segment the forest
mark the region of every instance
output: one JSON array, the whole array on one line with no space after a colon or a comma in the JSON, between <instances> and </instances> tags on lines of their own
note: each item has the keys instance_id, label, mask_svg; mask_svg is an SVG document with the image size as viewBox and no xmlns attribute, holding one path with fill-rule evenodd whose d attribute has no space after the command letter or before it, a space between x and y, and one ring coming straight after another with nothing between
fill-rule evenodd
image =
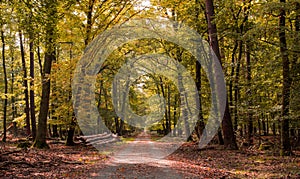
<instances>
[{"instance_id":1,"label":"forest","mask_svg":"<svg viewBox=\"0 0 300 179\"><path fill-rule=\"evenodd\" d=\"M0 78L0 178L7 178L275 178L300 178L300 0L294 0L99 0L0 0L1 59Z\"/></svg>"}]
</instances>

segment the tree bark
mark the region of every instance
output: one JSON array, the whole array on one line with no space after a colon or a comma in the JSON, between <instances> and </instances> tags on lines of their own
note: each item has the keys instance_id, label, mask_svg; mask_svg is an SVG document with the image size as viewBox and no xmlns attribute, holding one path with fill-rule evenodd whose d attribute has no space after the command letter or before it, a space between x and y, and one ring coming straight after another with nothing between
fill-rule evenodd
<instances>
[{"instance_id":1,"label":"tree bark","mask_svg":"<svg viewBox=\"0 0 300 179\"><path fill-rule=\"evenodd\" d=\"M47 127L47 120L49 109L50 84L50 76L52 64L52 61L55 61L55 54L56 38L57 10L57 0L48 0L46 1L45 2L45 8L47 9L46 36L46 45L44 61L44 66L42 78L42 95L40 105L40 110L38 122L38 127L36 139L33 145L34 147L39 148L49 148L48 144L46 143Z\"/></svg>"},{"instance_id":2,"label":"tree bark","mask_svg":"<svg viewBox=\"0 0 300 179\"><path fill-rule=\"evenodd\" d=\"M6 142L6 128L7 112L7 105L8 101L7 97L8 89L8 84L6 68L5 53L5 41L4 32L5 31L1 30L1 34L2 48L2 62L4 77L4 92L5 96L3 106L3 136L2 141L5 142Z\"/></svg>"},{"instance_id":3,"label":"tree bark","mask_svg":"<svg viewBox=\"0 0 300 179\"><path fill-rule=\"evenodd\" d=\"M37 54L39 66L39 70L41 78L42 81L43 72L42 61L41 59L43 59L41 57L40 48L39 44L40 46L39 39L41 37L38 37L38 43L37 50Z\"/></svg>"},{"instance_id":4,"label":"tree bark","mask_svg":"<svg viewBox=\"0 0 300 179\"><path fill-rule=\"evenodd\" d=\"M230 79L229 86L229 105L230 107L234 106L233 97L233 93L234 89L233 87L235 71L235 56L238 48L238 44L239 44L238 40L236 40L235 43L232 54L231 69ZM229 111L232 112L233 112L234 118L235 119L234 122L233 127L235 132L236 130L237 132L238 122L236 118L237 113L236 115L235 110L235 109Z\"/></svg>"},{"instance_id":5,"label":"tree bark","mask_svg":"<svg viewBox=\"0 0 300 179\"><path fill-rule=\"evenodd\" d=\"M215 23L213 23L214 13L214 8L213 1L211 0L205 0L207 16L208 28L208 30L210 42L209 42L212 49L215 52L216 56L220 62L221 65L221 56L219 50L218 38L217 33L217 28ZM226 103L224 116L223 118L222 127L224 138L224 144L225 148L230 149L238 149L234 133L230 114L227 100L226 98Z\"/></svg>"},{"instance_id":6,"label":"tree bark","mask_svg":"<svg viewBox=\"0 0 300 179\"><path fill-rule=\"evenodd\" d=\"M198 62L196 62L196 85L199 95L199 114L197 123L195 129L196 127L196 134L199 139L200 139L200 138L203 133L203 131L205 127L204 121L202 108L201 91L201 64Z\"/></svg>"},{"instance_id":7,"label":"tree bark","mask_svg":"<svg viewBox=\"0 0 300 179\"><path fill-rule=\"evenodd\" d=\"M92 26L93 25L92 18L94 6L96 0L89 0L88 4L88 8L86 14L87 18L86 31L86 36L84 40L85 48L89 43L91 38Z\"/></svg>"},{"instance_id":8,"label":"tree bark","mask_svg":"<svg viewBox=\"0 0 300 179\"><path fill-rule=\"evenodd\" d=\"M199 114L197 123L195 127L196 134L199 140L203 132L203 131L205 127L204 119L203 117L202 102L201 93L202 95L201 88L202 84L201 69L201 65L197 60L195 65L196 67L196 86L198 91L199 97ZM197 21L195 22L196 24L196 30L200 35L200 21L197 19L199 19L200 11L200 7L201 5L199 0L195 0L195 17Z\"/></svg>"},{"instance_id":9,"label":"tree bark","mask_svg":"<svg viewBox=\"0 0 300 179\"><path fill-rule=\"evenodd\" d=\"M33 140L35 139L36 135L36 125L35 108L35 99L34 94L35 96L34 89L34 48L33 50L34 46L33 40L34 38L32 32L29 33L30 45L29 43L30 49L30 78L31 76L30 83L30 110L31 120L32 134Z\"/></svg>"},{"instance_id":10,"label":"tree bark","mask_svg":"<svg viewBox=\"0 0 300 179\"><path fill-rule=\"evenodd\" d=\"M171 94L170 85L169 83L167 87L168 93L167 92L168 107L168 120L167 118L168 122L168 133L171 132Z\"/></svg>"},{"instance_id":11,"label":"tree bark","mask_svg":"<svg viewBox=\"0 0 300 179\"><path fill-rule=\"evenodd\" d=\"M280 48L280 52L282 60L282 64L283 72L282 71L283 78L282 99L282 108L281 115L282 113L281 126L281 145L280 156L289 155L292 153L291 148L289 133L289 118L290 88L291 83L290 72L290 65L287 48L286 35L285 31L286 25L286 13L284 7L280 10L279 23L279 32ZM284 6L286 2L285 0L280 0L280 3Z\"/></svg>"},{"instance_id":12,"label":"tree bark","mask_svg":"<svg viewBox=\"0 0 300 179\"><path fill-rule=\"evenodd\" d=\"M247 83L247 89L246 93L247 97L247 103L248 107L247 114L248 121L247 119L248 127L248 137L247 135L248 143L249 145L253 145L253 119L252 114L253 114L251 110L252 110L252 96L251 85L252 81L251 74L251 65L250 48L248 43L247 41L245 46L246 52L246 67L247 75L246 73Z\"/></svg>"},{"instance_id":13,"label":"tree bark","mask_svg":"<svg viewBox=\"0 0 300 179\"><path fill-rule=\"evenodd\" d=\"M233 109L234 117L234 125L236 128L237 130L238 126L238 110L239 96L240 90L239 86L240 72L240 67L241 63L240 62L242 58L243 48L243 41L240 40L238 43L239 48L239 52L238 57L236 61L236 67L234 83L234 111Z\"/></svg>"},{"instance_id":14,"label":"tree bark","mask_svg":"<svg viewBox=\"0 0 300 179\"><path fill-rule=\"evenodd\" d=\"M168 130L169 128L168 117L169 119L168 112L169 111L165 110L165 126L163 127L164 129L164 133L166 136L169 132ZM166 97L165 90L165 86L164 88L162 77L159 77L161 90L162 95L165 100Z\"/></svg>"},{"instance_id":15,"label":"tree bark","mask_svg":"<svg viewBox=\"0 0 300 179\"><path fill-rule=\"evenodd\" d=\"M12 115L12 122L15 118L17 113L15 102L15 96L12 96L11 100L12 106L11 105ZM15 80L14 71L11 71L11 94L14 94L14 82ZM17 127L17 123L15 122L13 122L13 133L14 137L17 137L18 133ZM12 50L11 51L11 61L13 65L14 62L14 54Z\"/></svg>"},{"instance_id":16,"label":"tree bark","mask_svg":"<svg viewBox=\"0 0 300 179\"><path fill-rule=\"evenodd\" d=\"M30 116L29 101L28 86L27 75L26 62L25 57L25 53L23 45L22 34L21 30L19 30L20 49L21 51L22 66L23 74L23 83L24 89L25 101L25 105L26 123L26 131L27 135L29 135L31 134L30 125Z\"/></svg>"},{"instance_id":17,"label":"tree bark","mask_svg":"<svg viewBox=\"0 0 300 179\"><path fill-rule=\"evenodd\" d=\"M67 136L66 145L69 146L73 146L75 144L73 138L74 138L74 134L76 125L76 118L74 117L73 116L72 121L69 127ZM75 116L75 115L76 114L72 115Z\"/></svg>"}]
</instances>

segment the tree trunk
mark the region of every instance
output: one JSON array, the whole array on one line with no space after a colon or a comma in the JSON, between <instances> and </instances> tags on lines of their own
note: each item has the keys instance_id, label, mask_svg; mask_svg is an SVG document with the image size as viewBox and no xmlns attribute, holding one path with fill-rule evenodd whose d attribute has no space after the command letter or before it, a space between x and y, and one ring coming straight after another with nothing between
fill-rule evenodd
<instances>
[{"instance_id":1,"label":"tree trunk","mask_svg":"<svg viewBox=\"0 0 300 179\"><path fill-rule=\"evenodd\" d=\"M274 122L272 125L272 132L273 136L276 136L276 126Z\"/></svg>"},{"instance_id":2,"label":"tree trunk","mask_svg":"<svg viewBox=\"0 0 300 179\"><path fill-rule=\"evenodd\" d=\"M298 51L300 50L299 45L300 45L299 41L300 23L300 2L296 2L296 6L295 8L296 14L295 25L295 29L296 35L294 39L294 44L296 49L294 50ZM299 53L294 53L292 63L291 69L292 79L291 79L293 84L295 77L296 79L297 73L297 62L299 57ZM296 83L295 85L297 85Z\"/></svg>"},{"instance_id":3,"label":"tree trunk","mask_svg":"<svg viewBox=\"0 0 300 179\"><path fill-rule=\"evenodd\" d=\"M285 29L286 27L285 23L286 19L286 13L284 7L284 6L286 2L285 0L279 0L283 7L280 11L279 22L279 31L280 49L281 59L282 57L283 79L282 100L282 105L281 134L281 145L280 156L289 155L292 153L291 148L289 133L289 104L291 79L290 78L290 65L287 48L286 37Z\"/></svg>"},{"instance_id":4,"label":"tree trunk","mask_svg":"<svg viewBox=\"0 0 300 179\"><path fill-rule=\"evenodd\" d=\"M185 91L182 79L183 78L181 72L178 72L178 86L180 94L180 105L181 113L183 117L183 122L185 133L185 137L186 135L187 140L190 140L190 137L191 133L188 121L189 117L188 107L187 100L186 91Z\"/></svg>"},{"instance_id":5,"label":"tree trunk","mask_svg":"<svg viewBox=\"0 0 300 179\"><path fill-rule=\"evenodd\" d=\"M59 137L58 128L58 126L56 125L52 125L52 137L57 138ZM57 120L57 118L56 117L52 117L52 120Z\"/></svg>"},{"instance_id":6,"label":"tree trunk","mask_svg":"<svg viewBox=\"0 0 300 179\"><path fill-rule=\"evenodd\" d=\"M46 14L47 12L46 35L46 41L45 39L46 44L43 74L42 79L42 93L40 105L40 110L38 122L38 127L36 139L33 145L34 147L41 148L49 148L48 144L46 143L47 127L47 120L49 108L50 85L50 75L51 71L52 61L55 61L55 51L56 41L57 35L56 37L57 11L57 0L47 0L45 3L45 7L47 10Z\"/></svg>"},{"instance_id":7,"label":"tree trunk","mask_svg":"<svg viewBox=\"0 0 300 179\"><path fill-rule=\"evenodd\" d=\"M242 58L243 48L243 41L240 40L238 43L239 48L239 52L238 57L236 61L236 67L234 83L234 111L233 109L234 115L234 125L237 130L238 126L238 110L239 94L240 90L239 86L240 70L240 62Z\"/></svg>"},{"instance_id":8,"label":"tree trunk","mask_svg":"<svg viewBox=\"0 0 300 179\"><path fill-rule=\"evenodd\" d=\"M258 125L258 130L259 142L259 146L261 143L261 125L260 121L259 116L256 116L256 118Z\"/></svg>"},{"instance_id":9,"label":"tree trunk","mask_svg":"<svg viewBox=\"0 0 300 179\"><path fill-rule=\"evenodd\" d=\"M69 146L73 146L75 144L73 138L74 138L74 134L76 125L76 118L74 118L76 117L72 118L72 121L69 127L68 133L67 136L66 145ZM74 115L75 117L75 114Z\"/></svg>"},{"instance_id":10,"label":"tree trunk","mask_svg":"<svg viewBox=\"0 0 300 179\"><path fill-rule=\"evenodd\" d=\"M91 38L92 26L93 25L92 18L94 6L96 0L89 0L88 4L88 8L86 12L87 19L86 30L86 36L84 40L85 48L89 43Z\"/></svg>"},{"instance_id":11,"label":"tree trunk","mask_svg":"<svg viewBox=\"0 0 300 179\"><path fill-rule=\"evenodd\" d=\"M43 71L42 60L41 59L40 46L39 48L40 43L38 42L37 50L37 54L39 66L41 79L42 81ZM39 36L38 38L40 38Z\"/></svg>"},{"instance_id":12,"label":"tree trunk","mask_svg":"<svg viewBox=\"0 0 300 179\"><path fill-rule=\"evenodd\" d=\"M221 130L218 130L218 135L217 133L218 137L219 145L224 145L224 141Z\"/></svg>"},{"instance_id":13,"label":"tree trunk","mask_svg":"<svg viewBox=\"0 0 300 179\"><path fill-rule=\"evenodd\" d=\"M32 33L31 31L29 35L30 37L30 45L29 43L30 49L30 78L31 76L30 83L30 110L31 120L32 134L33 140L35 139L36 135L36 123L35 112L35 108L34 85L34 48L33 40L34 38Z\"/></svg>"},{"instance_id":14,"label":"tree trunk","mask_svg":"<svg viewBox=\"0 0 300 179\"><path fill-rule=\"evenodd\" d=\"M235 57L238 47L239 43L237 39L235 42L235 43L231 59L232 57L231 66L232 64L231 71L229 85L229 105L230 107L234 106L233 97L233 93L234 89L233 86L235 71L235 64L236 62ZM230 112L233 112L234 118L235 119L234 122L233 127L235 132L236 131L237 131L238 126L238 122L236 117L237 113L235 113L236 109L232 109L234 110L230 110Z\"/></svg>"},{"instance_id":15,"label":"tree trunk","mask_svg":"<svg viewBox=\"0 0 300 179\"><path fill-rule=\"evenodd\" d=\"M195 128L196 130L196 134L199 139L200 139L200 138L203 133L203 131L205 127L204 121L202 108L201 91L201 64L198 62L196 62L196 85L199 95L199 114L197 123Z\"/></svg>"},{"instance_id":16,"label":"tree trunk","mask_svg":"<svg viewBox=\"0 0 300 179\"><path fill-rule=\"evenodd\" d=\"M221 65L221 55L220 55L218 42L217 29L216 24L213 23L214 11L213 1L211 0L205 0L206 6L207 17L208 29L209 36L210 42L209 42L212 49L215 53ZM222 128L224 137L224 142L225 148L230 149L238 149L234 133L230 114L227 99L226 100L226 104L224 116L222 124Z\"/></svg>"},{"instance_id":17,"label":"tree trunk","mask_svg":"<svg viewBox=\"0 0 300 179\"><path fill-rule=\"evenodd\" d=\"M171 95L170 86L169 83L167 88L168 90L168 95L167 93L168 99L167 97L168 103L168 120L167 118L168 122L168 125L169 123L168 128L168 133L171 132Z\"/></svg>"},{"instance_id":18,"label":"tree trunk","mask_svg":"<svg viewBox=\"0 0 300 179\"><path fill-rule=\"evenodd\" d=\"M11 105L12 115L12 122L15 118L17 113L15 103L15 98L13 95L11 99L12 107ZM14 94L14 79L15 81L14 71L12 71L11 74L11 94ZM14 137L17 137L18 133L17 127L17 123L15 122L13 122L13 133ZM14 54L15 53L11 52L11 57L12 55L11 60L12 64L14 64Z\"/></svg>"},{"instance_id":19,"label":"tree trunk","mask_svg":"<svg viewBox=\"0 0 300 179\"><path fill-rule=\"evenodd\" d=\"M195 65L196 71L196 86L198 91L199 99L199 111L198 120L195 127L196 134L198 138L199 139L200 139L203 133L205 126L203 115L202 102L201 93L202 95L201 89L202 83L202 79L201 74L202 76L201 69L201 65L197 60ZM200 18L199 16L201 12L200 6L201 8L201 4L200 0L195 0L195 13L196 23L195 21L196 26L196 30L200 35L201 31L201 23L199 19Z\"/></svg>"},{"instance_id":20,"label":"tree trunk","mask_svg":"<svg viewBox=\"0 0 300 179\"><path fill-rule=\"evenodd\" d=\"M164 130L164 134L167 135L169 133L168 128L169 130L169 125L168 121L169 115L168 117L168 112L169 111L165 110L165 125L163 125ZM159 77L161 90L162 95L164 99L166 98L165 89L163 85L163 82L162 77Z\"/></svg>"},{"instance_id":21,"label":"tree trunk","mask_svg":"<svg viewBox=\"0 0 300 179\"><path fill-rule=\"evenodd\" d=\"M2 48L2 62L4 77L4 92L5 96L3 106L3 136L2 141L5 142L6 142L6 128L7 112L7 108L8 98L7 100L8 87L7 74L6 69L5 52L5 43L4 32L5 31L1 30L1 34Z\"/></svg>"},{"instance_id":22,"label":"tree trunk","mask_svg":"<svg viewBox=\"0 0 300 179\"><path fill-rule=\"evenodd\" d=\"M21 51L22 66L23 74L23 83L24 89L25 101L25 105L26 123L26 131L27 135L30 135L31 131L30 130L30 119L29 102L28 86L27 75L26 62L25 58L25 54L23 45L22 34L21 30L19 30L20 49Z\"/></svg>"},{"instance_id":23,"label":"tree trunk","mask_svg":"<svg viewBox=\"0 0 300 179\"><path fill-rule=\"evenodd\" d=\"M173 136L176 136L177 134L177 130L176 132L177 128L176 127L178 119L177 121L177 102L178 98L176 93L175 95L174 100L173 112L174 110L173 114L174 116L173 131Z\"/></svg>"},{"instance_id":24,"label":"tree trunk","mask_svg":"<svg viewBox=\"0 0 300 179\"><path fill-rule=\"evenodd\" d=\"M121 136L123 135L123 130L124 122L121 118L120 120L120 124L119 131L118 135Z\"/></svg>"},{"instance_id":25,"label":"tree trunk","mask_svg":"<svg viewBox=\"0 0 300 179\"><path fill-rule=\"evenodd\" d=\"M248 108L247 113L248 133L247 140L248 138L248 143L249 145L253 145L253 125L252 108L252 96L251 85L252 81L251 74L251 65L250 48L248 42L246 42L246 47L245 45L246 53L246 67L247 75L246 73L247 79L247 89L246 93L247 97L247 104Z\"/></svg>"}]
</instances>

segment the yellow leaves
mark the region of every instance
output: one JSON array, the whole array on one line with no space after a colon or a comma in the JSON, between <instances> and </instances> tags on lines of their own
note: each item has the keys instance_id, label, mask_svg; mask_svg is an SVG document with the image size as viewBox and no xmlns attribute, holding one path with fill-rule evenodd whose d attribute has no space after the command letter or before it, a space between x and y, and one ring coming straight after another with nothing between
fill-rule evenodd
<instances>
[{"instance_id":1,"label":"yellow leaves","mask_svg":"<svg viewBox=\"0 0 300 179\"><path fill-rule=\"evenodd\" d=\"M3 93L0 93L0 95L1 99L5 100L3 99L9 99L14 96L16 96L14 94L6 93L7 94Z\"/></svg>"},{"instance_id":2,"label":"yellow leaves","mask_svg":"<svg viewBox=\"0 0 300 179\"><path fill-rule=\"evenodd\" d=\"M25 121L26 115L24 112L22 115L14 119L12 122L16 122L18 127L26 126L25 125Z\"/></svg>"}]
</instances>

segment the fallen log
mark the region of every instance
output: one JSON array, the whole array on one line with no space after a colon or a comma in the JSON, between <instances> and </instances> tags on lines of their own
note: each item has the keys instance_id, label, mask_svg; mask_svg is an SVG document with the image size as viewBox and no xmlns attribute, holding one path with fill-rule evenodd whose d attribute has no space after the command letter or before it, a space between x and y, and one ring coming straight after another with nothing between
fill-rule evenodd
<instances>
[{"instance_id":1,"label":"fallen log","mask_svg":"<svg viewBox=\"0 0 300 179\"><path fill-rule=\"evenodd\" d=\"M80 140L86 144L84 145L99 145L104 144L111 143L115 142L120 141L120 140L117 135L105 133L101 134L97 134L95 135L83 136L77 137L78 140Z\"/></svg>"},{"instance_id":2,"label":"fallen log","mask_svg":"<svg viewBox=\"0 0 300 179\"><path fill-rule=\"evenodd\" d=\"M107 134L107 135L95 137L93 138L86 139L86 142L90 143L96 141L100 140L104 140L112 137L112 135L111 134Z\"/></svg>"},{"instance_id":3,"label":"fallen log","mask_svg":"<svg viewBox=\"0 0 300 179\"><path fill-rule=\"evenodd\" d=\"M116 138L111 138L107 139L98 141L93 141L95 142L88 143L88 145L101 145L105 144L112 143L120 141L120 139Z\"/></svg>"},{"instance_id":4,"label":"fallen log","mask_svg":"<svg viewBox=\"0 0 300 179\"><path fill-rule=\"evenodd\" d=\"M98 137L108 135L108 133L107 132L103 132L105 133L99 134L89 135L81 136L79 137L86 139Z\"/></svg>"}]
</instances>

